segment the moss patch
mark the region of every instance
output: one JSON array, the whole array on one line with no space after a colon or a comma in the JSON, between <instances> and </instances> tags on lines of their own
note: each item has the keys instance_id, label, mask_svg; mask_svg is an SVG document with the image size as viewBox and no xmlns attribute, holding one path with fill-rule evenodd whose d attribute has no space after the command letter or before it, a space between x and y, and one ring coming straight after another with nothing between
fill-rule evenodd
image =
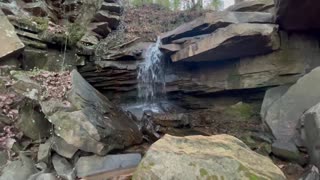
<instances>
[{"instance_id":1,"label":"moss patch","mask_svg":"<svg viewBox=\"0 0 320 180\"><path fill-rule=\"evenodd\" d=\"M229 109L228 108L226 112L231 115L237 116L244 120L247 120L254 116L256 114L254 108L255 107L253 107L249 104L244 103L240 102L232 106Z\"/></svg>"},{"instance_id":2,"label":"moss patch","mask_svg":"<svg viewBox=\"0 0 320 180\"><path fill-rule=\"evenodd\" d=\"M200 168L199 172L200 170L200 175L201 177L208 176L208 174L207 170L203 169L205 168Z\"/></svg>"},{"instance_id":3,"label":"moss patch","mask_svg":"<svg viewBox=\"0 0 320 180\"><path fill-rule=\"evenodd\" d=\"M32 16L27 18L23 17L16 19L16 22L18 26L21 26L27 28L25 29L30 29L35 31L38 32L42 32L48 29L49 23L49 19L45 17L38 17Z\"/></svg>"}]
</instances>

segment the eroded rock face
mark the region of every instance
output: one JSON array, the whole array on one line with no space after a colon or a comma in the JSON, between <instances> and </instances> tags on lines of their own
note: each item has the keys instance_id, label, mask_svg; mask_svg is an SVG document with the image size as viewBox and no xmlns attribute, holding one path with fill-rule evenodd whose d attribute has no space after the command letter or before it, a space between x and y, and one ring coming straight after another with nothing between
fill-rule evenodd
<instances>
[{"instance_id":1,"label":"eroded rock face","mask_svg":"<svg viewBox=\"0 0 320 180\"><path fill-rule=\"evenodd\" d=\"M320 21L319 23L318 18L320 15L320 2L316 0L301 1L297 0L275 0L276 12L276 21L280 26L280 27L290 31L303 30L318 30L320 27Z\"/></svg>"},{"instance_id":2,"label":"eroded rock face","mask_svg":"<svg viewBox=\"0 0 320 180\"><path fill-rule=\"evenodd\" d=\"M267 111L263 120L271 129L273 134L277 139L287 141L291 140L296 133L296 128L298 125L299 119L306 110L317 104L320 100L319 91L320 87L317 82L320 80L320 68L317 68L307 74L297 81L297 83L290 87L286 93L283 96L273 103Z\"/></svg>"},{"instance_id":3,"label":"eroded rock face","mask_svg":"<svg viewBox=\"0 0 320 180\"><path fill-rule=\"evenodd\" d=\"M176 62L179 61L189 61L193 62L210 61L226 60L251 56L259 55L269 53L278 49L280 45L277 30L277 26L273 25L263 24L234 24L217 30L213 33L204 37L197 41L189 45L185 45L185 47L176 53L171 56L172 61Z\"/></svg>"},{"instance_id":4,"label":"eroded rock face","mask_svg":"<svg viewBox=\"0 0 320 180\"><path fill-rule=\"evenodd\" d=\"M207 137L203 136L197 136L177 137L166 135L164 137L152 145L141 162L133 177L134 180L147 179L153 180L158 179L213 179L217 178L230 179L286 179L282 172L277 166L273 164L271 160L250 150L245 144L236 138L228 135L220 135Z\"/></svg>"},{"instance_id":5,"label":"eroded rock face","mask_svg":"<svg viewBox=\"0 0 320 180\"><path fill-rule=\"evenodd\" d=\"M253 88L264 87L294 83L302 76L311 69L319 65L318 60L317 60L320 55L316 37L297 34L289 36L285 33L281 32L281 46L279 50L269 54L247 58L242 58L229 61L224 61L213 63L208 62L180 63L173 63L171 66L172 71L167 73L166 79L167 81L167 92L178 92L198 94L203 94L219 92L230 90L253 89Z\"/></svg>"},{"instance_id":6,"label":"eroded rock face","mask_svg":"<svg viewBox=\"0 0 320 180\"><path fill-rule=\"evenodd\" d=\"M0 9L0 42L5 42L5 43L1 45L0 52L0 60L2 60L6 57L10 56L19 55L23 49L24 47L24 45L17 36L13 26L10 23L7 18Z\"/></svg>"},{"instance_id":7,"label":"eroded rock face","mask_svg":"<svg viewBox=\"0 0 320 180\"><path fill-rule=\"evenodd\" d=\"M161 35L161 39L164 44L167 44L175 40L176 40L188 37L192 37L211 33L218 29L218 28L222 28L227 26L231 24L242 23L271 23L273 22L272 18L272 14L267 13L249 12L251 13L243 12L232 12L225 11L221 12L208 13L203 16L196 19L188 23L184 24L173 30L168 32Z\"/></svg>"}]
</instances>

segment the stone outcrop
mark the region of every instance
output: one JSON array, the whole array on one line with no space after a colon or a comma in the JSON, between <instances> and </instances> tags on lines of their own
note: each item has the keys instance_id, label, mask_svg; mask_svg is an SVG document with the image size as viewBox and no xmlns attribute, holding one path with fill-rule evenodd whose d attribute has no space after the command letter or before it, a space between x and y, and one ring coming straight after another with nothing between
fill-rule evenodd
<instances>
[{"instance_id":1,"label":"stone outcrop","mask_svg":"<svg viewBox=\"0 0 320 180\"><path fill-rule=\"evenodd\" d=\"M320 26L320 21L319 23L318 18L320 15L320 2L316 0L301 1L297 0L275 0L276 14L276 21L280 26L280 27L290 31L296 31L315 30L319 30Z\"/></svg>"},{"instance_id":2,"label":"stone outcrop","mask_svg":"<svg viewBox=\"0 0 320 180\"><path fill-rule=\"evenodd\" d=\"M16 56L20 54L25 46L24 45L20 40L17 35L12 25L8 20L1 10L0 11L0 42L3 42L0 49L0 60L2 60L6 57L11 56Z\"/></svg>"},{"instance_id":3,"label":"stone outcrop","mask_svg":"<svg viewBox=\"0 0 320 180\"><path fill-rule=\"evenodd\" d=\"M268 53L279 49L279 38L277 32L277 27L273 25L261 24L238 24L230 25L224 28L219 29L209 35L205 36L199 40L193 43L186 45L180 50L171 56L172 62L183 61L189 61L193 62L210 61L226 60L239 58L259 55Z\"/></svg>"},{"instance_id":4,"label":"stone outcrop","mask_svg":"<svg viewBox=\"0 0 320 180\"><path fill-rule=\"evenodd\" d=\"M296 129L298 126L299 119L306 110L317 104L320 100L319 91L320 87L317 82L320 80L319 78L320 68L317 68L307 74L297 81L297 83L291 86L284 95L283 95L270 106L266 112L265 116L263 120L270 128L272 132L276 139L285 141L289 141L293 138L296 133Z\"/></svg>"},{"instance_id":5,"label":"stone outcrop","mask_svg":"<svg viewBox=\"0 0 320 180\"><path fill-rule=\"evenodd\" d=\"M173 30L168 32L161 35L161 39L164 44L167 44L176 40L184 38L197 36L211 33L218 29L218 28L222 28L227 26L231 24L242 23L273 23L272 14L268 13L261 13L255 12L257 13L251 12L250 13L244 12L233 12L223 11L221 12L207 13L203 16L196 19L188 23L184 24Z\"/></svg>"},{"instance_id":6,"label":"stone outcrop","mask_svg":"<svg viewBox=\"0 0 320 180\"><path fill-rule=\"evenodd\" d=\"M97 153L95 154L103 155L114 149L120 149L135 143L140 143L142 137L134 121L124 112L112 104L106 97L101 94L85 81L78 72L74 70L71 74L71 88L67 93L67 99L63 100L59 99L59 97L44 99L43 95L49 92L45 90L41 89L39 84L35 81L29 78L30 75L17 72L13 75L17 80L17 85L15 86L15 90L24 95L35 100L41 105L42 111L54 126L54 132L69 144L83 151ZM31 89L20 88L30 85ZM69 87L64 87L65 91Z\"/></svg>"},{"instance_id":7,"label":"stone outcrop","mask_svg":"<svg viewBox=\"0 0 320 180\"><path fill-rule=\"evenodd\" d=\"M319 65L317 58L320 54L316 38L313 36L302 35L298 34L289 36L285 33L281 32L281 45L280 50L265 55L246 58L235 59L231 61L216 63L203 62L201 63L175 63L171 65L171 70L167 74L167 92L180 92L192 94L204 94L234 90L250 89L295 83L298 79L311 69Z\"/></svg>"},{"instance_id":8,"label":"stone outcrop","mask_svg":"<svg viewBox=\"0 0 320 180\"><path fill-rule=\"evenodd\" d=\"M274 0L247 0L235 4L227 8L226 11L230 11L245 12L266 12L273 13L274 9Z\"/></svg>"},{"instance_id":9,"label":"stone outcrop","mask_svg":"<svg viewBox=\"0 0 320 180\"><path fill-rule=\"evenodd\" d=\"M152 145L141 162L133 177L134 180L147 179L155 180L156 179L215 179L215 178L232 179L286 179L282 172L277 166L273 164L271 160L250 150L245 144L236 138L228 135L220 135L207 137L203 136L175 137L166 134L164 137Z\"/></svg>"}]
</instances>

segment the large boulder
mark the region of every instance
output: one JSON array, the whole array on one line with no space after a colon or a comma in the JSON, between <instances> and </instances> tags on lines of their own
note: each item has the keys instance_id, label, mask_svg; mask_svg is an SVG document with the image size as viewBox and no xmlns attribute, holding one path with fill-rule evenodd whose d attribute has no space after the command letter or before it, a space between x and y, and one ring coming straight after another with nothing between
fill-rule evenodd
<instances>
[{"instance_id":1,"label":"large boulder","mask_svg":"<svg viewBox=\"0 0 320 180\"><path fill-rule=\"evenodd\" d=\"M243 1L231 6L226 9L226 11L231 11L248 12L268 12L272 13L274 9L274 0L246 0L248 1Z\"/></svg>"},{"instance_id":2,"label":"large boulder","mask_svg":"<svg viewBox=\"0 0 320 180\"><path fill-rule=\"evenodd\" d=\"M263 119L263 120L270 128L272 132L276 139L284 141L290 141L296 133L296 128L298 125L299 119L305 111L320 102L320 94L318 93L320 90L320 85L316 82L320 82L320 68L316 68L298 80L297 83L291 86L284 95L279 98L269 107Z\"/></svg>"},{"instance_id":3,"label":"large boulder","mask_svg":"<svg viewBox=\"0 0 320 180\"><path fill-rule=\"evenodd\" d=\"M143 138L135 122L123 111L111 103L106 97L96 90L87 82L83 78L75 69L70 75L67 73L57 73L41 72L32 75L21 72L13 72L13 76L17 79L17 85L15 89L19 93L35 100L40 104L42 111L54 126L54 131L56 135L61 137L68 144L73 146L78 149L88 152L92 152L101 155L103 155L114 149L120 149L133 144L140 143ZM20 87L31 87L29 88L18 88ZM35 88L40 86L42 88Z\"/></svg>"},{"instance_id":4,"label":"large boulder","mask_svg":"<svg viewBox=\"0 0 320 180\"><path fill-rule=\"evenodd\" d=\"M307 0L303 1L297 0L275 0L276 12L276 22L283 28L287 30L294 30L292 31L301 30L318 30L320 27L320 21L319 23L318 18L320 15L320 2L316 0Z\"/></svg>"},{"instance_id":5,"label":"large boulder","mask_svg":"<svg viewBox=\"0 0 320 180\"><path fill-rule=\"evenodd\" d=\"M164 180L171 179L232 179L278 179L276 180L286 179L284 175L278 167L269 159L252 151L241 141L229 135L219 135L207 137L203 136L197 136L177 137L166 135L164 137L152 145L141 162L133 177L134 180L138 180L142 179L147 180L153 180L160 179Z\"/></svg>"},{"instance_id":6,"label":"large boulder","mask_svg":"<svg viewBox=\"0 0 320 180\"><path fill-rule=\"evenodd\" d=\"M251 24L245 23L243 24L233 24L226 27L217 30L213 33L207 36L206 36L195 42L185 46L185 47L176 53L171 56L172 61L176 62L179 61L194 61L192 62L211 61L226 60L245 57L265 54L279 49L280 45L279 37L277 31L277 26L273 25L265 24Z\"/></svg>"},{"instance_id":7,"label":"large boulder","mask_svg":"<svg viewBox=\"0 0 320 180\"><path fill-rule=\"evenodd\" d=\"M192 37L198 35L208 34L213 32L219 28L225 27L231 24L240 23L272 23L273 21L272 14L268 13L249 12L232 12L225 11L221 12L208 13L203 16L198 18L193 21L186 23L171 31L165 33L161 35L161 39L164 44L167 44L175 40L188 37Z\"/></svg>"},{"instance_id":8,"label":"large boulder","mask_svg":"<svg viewBox=\"0 0 320 180\"><path fill-rule=\"evenodd\" d=\"M318 103L307 111L308 112L305 112L301 118L301 123L302 127L301 132L302 138L304 141L304 143L308 150L310 157L311 163L315 165L319 168L320 166L320 152L318 147L320 146L320 104Z\"/></svg>"},{"instance_id":9,"label":"large boulder","mask_svg":"<svg viewBox=\"0 0 320 180\"><path fill-rule=\"evenodd\" d=\"M23 49L24 47L24 45L20 40L16 34L15 30L13 26L6 17L0 9L0 42L6 42L2 44L0 50L0 60L4 60L2 59L9 56L19 55Z\"/></svg>"}]
</instances>

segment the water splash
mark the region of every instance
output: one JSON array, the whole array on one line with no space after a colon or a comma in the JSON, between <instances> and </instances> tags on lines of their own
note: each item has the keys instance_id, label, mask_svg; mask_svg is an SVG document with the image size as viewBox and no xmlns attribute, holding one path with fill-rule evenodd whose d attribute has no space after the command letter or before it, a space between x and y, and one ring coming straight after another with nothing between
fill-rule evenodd
<instances>
[{"instance_id":1,"label":"water splash","mask_svg":"<svg viewBox=\"0 0 320 180\"><path fill-rule=\"evenodd\" d=\"M144 101L144 103L149 104L151 104L160 99L163 99L165 94L165 75L164 70L165 64L163 60L163 55L159 48L161 44L161 42L159 38L158 39L156 43L151 45L147 50L145 54L145 58L144 62L140 64L138 74L138 95L140 99Z\"/></svg>"}]
</instances>

